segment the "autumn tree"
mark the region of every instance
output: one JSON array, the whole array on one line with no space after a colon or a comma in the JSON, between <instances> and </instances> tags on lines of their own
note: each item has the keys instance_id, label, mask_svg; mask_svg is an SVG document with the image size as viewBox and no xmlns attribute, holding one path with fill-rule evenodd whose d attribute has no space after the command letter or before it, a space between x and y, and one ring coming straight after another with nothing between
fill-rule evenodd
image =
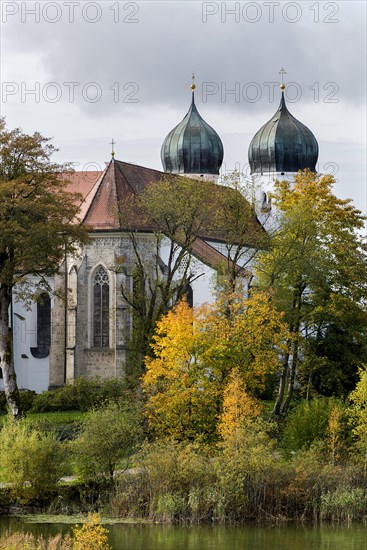
<instances>
[{"instance_id":1,"label":"autumn tree","mask_svg":"<svg viewBox=\"0 0 367 550\"><path fill-rule=\"evenodd\" d=\"M257 264L258 281L263 288L272 289L273 302L277 309L284 312L289 332L293 336L289 342L289 352L284 354L280 377L279 391L274 410L276 414L287 412L292 398L297 376L302 379L301 367L307 368L308 384L312 384L314 369L318 369L319 377L332 377L332 369L335 363L326 352L333 335L346 343L352 339L366 342L366 316L365 299L367 288L367 249L364 241L358 234L364 223L364 216L347 200L338 199L332 192L333 180L332 176L321 176L306 170L296 174L293 188L289 182L276 182L272 202L278 215L279 225L272 238L270 249L262 253ZM348 329L348 318L351 314L354 318L353 336ZM360 360L360 356L354 359L354 369ZM345 364L338 366L343 369L348 368Z\"/></svg>"},{"instance_id":2,"label":"autumn tree","mask_svg":"<svg viewBox=\"0 0 367 550\"><path fill-rule=\"evenodd\" d=\"M191 178L179 177L168 177L158 182L148 185L139 196L131 193L130 198L120 205L120 215L123 225L129 236L133 253L127 272L129 283L121 288L124 300L130 306L133 316L133 333L130 344L130 362L135 364L138 375L141 375L143 357L151 352L149 346L156 322L177 302L187 293L190 283L202 274L197 269L192 249L198 237L209 227L213 208L213 201L208 200L210 183L204 181L199 183Z\"/></svg>"},{"instance_id":3,"label":"autumn tree","mask_svg":"<svg viewBox=\"0 0 367 550\"><path fill-rule=\"evenodd\" d=\"M125 300L131 307L134 319L132 346L140 373L142 359L150 350L149 345L156 322L189 291L191 283L203 274L198 261L210 264L211 260L206 257L205 240L215 241L221 244L222 260L213 265L225 287L235 291L237 279L247 274L246 269L264 238L265 233L256 220L253 209L240 186L237 176L224 181L225 185L217 185L211 182L179 176L167 176L163 180L149 185L138 195L131 194L130 199L121 204L120 213L122 224L129 234L134 256L128 272L134 284L124 286L121 290Z\"/></svg>"},{"instance_id":4,"label":"autumn tree","mask_svg":"<svg viewBox=\"0 0 367 550\"><path fill-rule=\"evenodd\" d=\"M66 192L67 181L59 176L64 167L52 162L50 158L56 150L49 140L37 132L32 135L26 135L18 128L10 131L6 129L5 122L2 118L0 124L0 366L3 375L5 392L9 410L16 419L21 415L18 390L12 357L12 336L9 330L9 309L13 295L17 299L30 299L37 289L27 287L27 275L39 276L40 286L47 287L46 278L57 272L66 253L74 253L80 243L86 241L86 232L79 224L74 222L79 210L80 196Z\"/></svg>"},{"instance_id":5,"label":"autumn tree","mask_svg":"<svg viewBox=\"0 0 367 550\"><path fill-rule=\"evenodd\" d=\"M229 380L223 392L222 414L220 415L217 429L220 436L224 439L236 439L239 431L244 427L252 423L254 419L258 417L262 412L262 406L256 399L247 392L243 378L238 368L234 368L230 373Z\"/></svg>"},{"instance_id":6,"label":"autumn tree","mask_svg":"<svg viewBox=\"0 0 367 550\"><path fill-rule=\"evenodd\" d=\"M246 300L242 295L227 297L213 305L191 310L184 300L158 322L152 345L155 357L146 359L146 373L143 378L143 388L148 397L147 412L150 427L158 435L193 439L199 437L210 440L218 436L217 427L219 416L227 410L228 402L223 410L223 400L229 384L237 380L239 393L246 391L249 403L256 392L263 387L267 374L275 371L278 365L278 356L288 335L279 313L272 307L266 294L261 293ZM228 303L231 312L228 316Z\"/></svg>"},{"instance_id":7,"label":"autumn tree","mask_svg":"<svg viewBox=\"0 0 367 550\"><path fill-rule=\"evenodd\" d=\"M279 353L287 350L285 343L290 337L282 320L283 315L274 308L271 302L271 294L264 292L254 292L248 297L239 292L237 293L220 293L215 304L204 307L200 318L201 328L201 360L220 384L227 383L229 374L235 369L239 369L247 391L252 395L260 392L264 389L267 376L275 371L279 365Z\"/></svg>"},{"instance_id":8,"label":"autumn tree","mask_svg":"<svg viewBox=\"0 0 367 550\"><path fill-rule=\"evenodd\" d=\"M146 409L149 425L153 432L160 436L170 436L179 439L194 439L198 433L212 431L210 409L215 410L215 396L208 390L207 383L199 366L199 359L197 349L197 344L199 336L198 326L194 321L194 311L184 299L170 311L158 322L151 346L155 357L146 358L146 371L142 381L142 387L148 398Z\"/></svg>"}]
</instances>

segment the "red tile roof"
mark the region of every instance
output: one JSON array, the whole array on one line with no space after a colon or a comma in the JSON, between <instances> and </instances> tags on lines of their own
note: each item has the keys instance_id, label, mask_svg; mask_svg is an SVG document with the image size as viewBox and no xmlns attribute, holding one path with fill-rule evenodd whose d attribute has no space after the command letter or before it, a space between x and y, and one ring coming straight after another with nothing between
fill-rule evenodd
<instances>
[{"instance_id":1,"label":"red tile roof","mask_svg":"<svg viewBox=\"0 0 367 550\"><path fill-rule=\"evenodd\" d=\"M69 181L68 191L80 193L83 197L79 219L93 230L121 231L127 228L122 217L123 206L135 196L141 194L146 186L151 183L156 183L164 178L179 176L116 160L112 160L103 172L94 171L77 172L62 175ZM192 253L206 264L214 268L227 262L227 258L203 239L213 237L214 234L198 237L192 246ZM133 229L140 231L153 231L153 227L137 215Z\"/></svg>"}]
</instances>

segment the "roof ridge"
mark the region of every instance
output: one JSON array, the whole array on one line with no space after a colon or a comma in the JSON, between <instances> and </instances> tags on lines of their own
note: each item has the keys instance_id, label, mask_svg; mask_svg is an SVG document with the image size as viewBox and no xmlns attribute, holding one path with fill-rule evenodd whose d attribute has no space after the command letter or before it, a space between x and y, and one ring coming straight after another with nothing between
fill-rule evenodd
<instances>
[{"instance_id":1,"label":"roof ridge","mask_svg":"<svg viewBox=\"0 0 367 550\"><path fill-rule=\"evenodd\" d=\"M83 213L81 222L82 221L86 218L90 210L95 196L102 183L102 182L105 177L107 172L110 165L110 162L109 165L105 167L101 174L94 185L93 186L84 199L82 204L86 204L86 200L89 195L91 195L90 202L83 216ZM82 212L82 207L81 209L81 214Z\"/></svg>"},{"instance_id":2,"label":"roof ridge","mask_svg":"<svg viewBox=\"0 0 367 550\"><path fill-rule=\"evenodd\" d=\"M156 169L143 166L135 163L130 163L125 161L121 161L116 159L115 160L114 162L120 164L125 164L146 170L159 173L163 175L168 175L167 173Z\"/></svg>"},{"instance_id":3,"label":"roof ridge","mask_svg":"<svg viewBox=\"0 0 367 550\"><path fill-rule=\"evenodd\" d=\"M134 195L136 195L136 192L132 186L127 179L125 175L121 169L118 165L118 163L122 163L122 161L114 161L115 167L115 174L116 176L116 171L117 169L119 173L124 179L124 180L129 188L130 188ZM116 178L115 176L116 195L117 198L118 196L118 191ZM129 164L131 163L127 163L125 164Z\"/></svg>"}]
</instances>

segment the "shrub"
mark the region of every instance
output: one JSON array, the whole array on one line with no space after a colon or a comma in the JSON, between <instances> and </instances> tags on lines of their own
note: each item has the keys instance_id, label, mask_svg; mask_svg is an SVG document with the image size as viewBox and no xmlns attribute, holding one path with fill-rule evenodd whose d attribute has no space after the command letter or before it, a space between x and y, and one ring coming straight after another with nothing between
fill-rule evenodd
<instances>
[{"instance_id":1,"label":"shrub","mask_svg":"<svg viewBox=\"0 0 367 550\"><path fill-rule=\"evenodd\" d=\"M360 487L361 488L337 488L335 491L326 493L321 496L321 519L330 519L334 521L347 521L348 523L354 520L360 520L364 518L367 512L367 494L365 489Z\"/></svg>"},{"instance_id":2,"label":"shrub","mask_svg":"<svg viewBox=\"0 0 367 550\"><path fill-rule=\"evenodd\" d=\"M364 462L365 471L367 474L367 366L365 366L359 370L359 381L354 391L353 390L349 396L350 402L349 412L350 418L350 423L352 427L352 431L354 438L354 450L358 459Z\"/></svg>"},{"instance_id":3,"label":"shrub","mask_svg":"<svg viewBox=\"0 0 367 550\"><path fill-rule=\"evenodd\" d=\"M117 401L123 398L128 399L129 397L124 379L117 379L103 380L96 378L88 380L81 377L76 379L73 383L69 383L62 387L55 390L43 392L35 397L31 410L31 412L45 412L75 410L86 411L101 405L105 402L111 400Z\"/></svg>"},{"instance_id":4,"label":"shrub","mask_svg":"<svg viewBox=\"0 0 367 550\"><path fill-rule=\"evenodd\" d=\"M338 507L342 500L346 503L350 496L357 494L354 490L362 487L365 493L365 482L363 469L360 465L348 462L335 465L328 454L323 441L315 440L308 449L299 451L293 455L289 463L290 467L287 491L288 502L291 513L295 516L297 512L304 519L338 519L347 520L347 513L343 516L346 509L342 510L342 506Z\"/></svg>"},{"instance_id":5,"label":"shrub","mask_svg":"<svg viewBox=\"0 0 367 550\"><path fill-rule=\"evenodd\" d=\"M113 514L127 516L139 516L147 517L152 520L170 523L185 522L198 523L204 521L210 521L215 503L215 480L208 456L204 450L193 444L168 440L164 442L145 443L136 459L137 469L119 480L115 494L111 501L111 510Z\"/></svg>"},{"instance_id":6,"label":"shrub","mask_svg":"<svg viewBox=\"0 0 367 550\"><path fill-rule=\"evenodd\" d=\"M112 479L117 463L124 458L128 458L139 438L140 432L138 417L135 411L124 409L118 404L113 402L103 407L90 412L82 419L80 432L75 440L70 442L70 447L75 462L76 468L84 480L95 480L99 478Z\"/></svg>"},{"instance_id":7,"label":"shrub","mask_svg":"<svg viewBox=\"0 0 367 550\"><path fill-rule=\"evenodd\" d=\"M214 480L213 472L209 464L209 458L204 449L194 444L185 442L167 441L146 445L142 450L138 464L142 470L149 493L150 508L149 513L151 519L168 522L189 521L194 523L211 519L213 504L210 498L210 489Z\"/></svg>"},{"instance_id":8,"label":"shrub","mask_svg":"<svg viewBox=\"0 0 367 550\"><path fill-rule=\"evenodd\" d=\"M78 526L73 529L73 535L74 543L73 550L109 550L110 548L107 542L108 538L107 530L101 525L101 520L99 516L95 514L88 515L88 520L85 524Z\"/></svg>"},{"instance_id":9,"label":"shrub","mask_svg":"<svg viewBox=\"0 0 367 550\"><path fill-rule=\"evenodd\" d=\"M57 550L73 550L73 545L71 537L67 535L63 537L61 535L57 535L54 537L46 539L41 536L37 537L29 533L16 533L12 534L5 534L0 539L0 548L3 550Z\"/></svg>"},{"instance_id":10,"label":"shrub","mask_svg":"<svg viewBox=\"0 0 367 550\"><path fill-rule=\"evenodd\" d=\"M258 419L238 430L224 439L220 446L220 450L215 459L214 464L217 480L217 488L218 492L215 513L216 519L221 522L230 521L241 521L257 518L262 510L275 514L276 500L274 496L274 492L280 479L283 466L281 459L275 452L274 443L267 433L271 426L265 423L262 419ZM267 491L268 487L272 487L272 494L268 495Z\"/></svg>"},{"instance_id":11,"label":"shrub","mask_svg":"<svg viewBox=\"0 0 367 550\"><path fill-rule=\"evenodd\" d=\"M330 413L338 408L344 410L344 405L339 401L333 398L315 398L310 401L303 401L296 406L288 415L282 441L282 445L286 452L296 451L309 448L312 443L316 440L326 440L329 435L327 430L330 429L329 421Z\"/></svg>"},{"instance_id":12,"label":"shrub","mask_svg":"<svg viewBox=\"0 0 367 550\"><path fill-rule=\"evenodd\" d=\"M20 398L21 408L24 413L30 410L33 404L33 402L36 396L36 392L32 390L23 389L19 391ZM7 405L6 401L5 392L0 392L0 413L7 413Z\"/></svg>"},{"instance_id":13,"label":"shrub","mask_svg":"<svg viewBox=\"0 0 367 550\"><path fill-rule=\"evenodd\" d=\"M63 472L64 451L62 446L54 435L50 433L44 433L34 427L25 419L15 422L13 418L9 416L4 424L0 434L1 439L0 456L4 480L11 483L14 494L24 501L35 499L43 500L53 492Z\"/></svg>"}]
</instances>

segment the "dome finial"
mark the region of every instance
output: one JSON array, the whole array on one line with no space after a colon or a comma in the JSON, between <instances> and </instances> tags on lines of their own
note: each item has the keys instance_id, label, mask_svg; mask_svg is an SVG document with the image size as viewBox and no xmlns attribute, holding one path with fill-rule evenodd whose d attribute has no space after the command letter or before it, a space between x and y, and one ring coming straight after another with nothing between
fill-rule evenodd
<instances>
[{"instance_id":1,"label":"dome finial","mask_svg":"<svg viewBox=\"0 0 367 550\"><path fill-rule=\"evenodd\" d=\"M282 94L284 92L286 85L285 87L284 80L284 74L288 74L287 73L283 67L282 67L278 74L280 74L282 79L282 84L281 82L280 89L282 90Z\"/></svg>"},{"instance_id":2,"label":"dome finial","mask_svg":"<svg viewBox=\"0 0 367 550\"><path fill-rule=\"evenodd\" d=\"M191 89L194 93L195 88L196 90L195 79L195 75L193 71L192 76L192 80Z\"/></svg>"},{"instance_id":3,"label":"dome finial","mask_svg":"<svg viewBox=\"0 0 367 550\"><path fill-rule=\"evenodd\" d=\"M192 82L191 86L192 94L192 104L194 104L194 95L196 87L195 80L195 75L193 71L192 76Z\"/></svg>"}]
</instances>

